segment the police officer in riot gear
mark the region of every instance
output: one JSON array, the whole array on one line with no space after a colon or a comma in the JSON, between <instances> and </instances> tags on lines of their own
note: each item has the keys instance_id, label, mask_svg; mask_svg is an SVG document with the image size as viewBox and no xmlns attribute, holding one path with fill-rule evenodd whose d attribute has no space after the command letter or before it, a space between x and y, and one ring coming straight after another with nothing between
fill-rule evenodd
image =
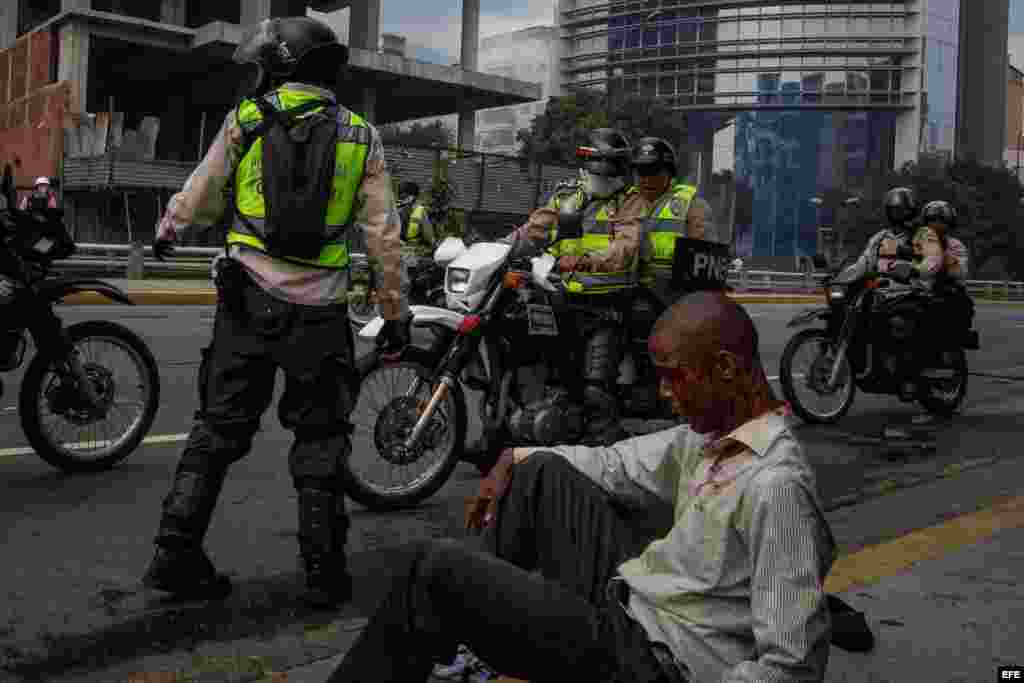
<instances>
[{"instance_id":1,"label":"police officer in riot gear","mask_svg":"<svg viewBox=\"0 0 1024 683\"><path fill-rule=\"evenodd\" d=\"M403 245L409 248L415 256L420 258L432 256L434 244L436 238L433 225L428 215L428 209L423 203L419 201L420 189L417 183L410 181L404 181L399 188L399 198L398 207L402 222L402 239Z\"/></svg>"},{"instance_id":2,"label":"police officer in riot gear","mask_svg":"<svg viewBox=\"0 0 1024 683\"><path fill-rule=\"evenodd\" d=\"M272 398L277 368L283 369L287 383L278 410L280 422L295 435L287 461L298 495L299 547L306 574L305 602L316 607L332 607L350 599L352 589L344 549L349 524L342 495L340 460L350 455L349 416L356 394L351 339L345 306L349 284L349 232L362 230L381 280L378 299L386 321L382 342L385 353L397 353L409 340L408 314L400 293L400 226L379 134L365 119L338 105L333 91L341 68L347 63L348 50L325 24L306 17L265 20L244 38L234 57L237 62L258 66L256 88L229 115L205 158L167 208L159 224L154 250L159 258L171 254L176 237L189 225L214 225L229 208L236 210L217 277L219 301L211 344L204 350L198 378L199 411L164 504L156 540L156 554L143 580L146 586L187 598L221 598L230 591L230 581L217 572L201 546L229 466L246 455ZM277 231L296 229L274 218L274 185L274 159L261 157L278 140L311 140L326 126L337 126L336 146L332 132L319 151L326 168L347 163L345 172L324 173L325 191L316 190L327 215L307 229L315 240L312 258L288 256L290 245ZM277 129L262 124L287 118L291 126L277 138Z\"/></svg>"}]
</instances>

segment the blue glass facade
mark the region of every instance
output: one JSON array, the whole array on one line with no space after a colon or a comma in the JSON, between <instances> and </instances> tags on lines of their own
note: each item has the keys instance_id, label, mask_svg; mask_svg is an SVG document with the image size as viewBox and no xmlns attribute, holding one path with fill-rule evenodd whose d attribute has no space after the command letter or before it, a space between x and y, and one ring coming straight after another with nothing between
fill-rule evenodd
<instances>
[{"instance_id":1,"label":"blue glass facade","mask_svg":"<svg viewBox=\"0 0 1024 683\"><path fill-rule=\"evenodd\" d=\"M891 147L897 113L886 111L835 111L786 110L739 112L735 120L735 159L736 207L734 235L736 253L740 256L813 256L817 250L817 228L833 222L827 206L821 212L810 200L836 190L853 195L862 193L868 176L883 173L891 167Z\"/></svg>"},{"instance_id":2,"label":"blue glass facade","mask_svg":"<svg viewBox=\"0 0 1024 683\"><path fill-rule=\"evenodd\" d=\"M955 140L958 84L959 20L960 0L928 0L926 5L925 26L925 86L927 95L925 101L925 127L923 133L922 148L926 151L953 155Z\"/></svg>"}]
</instances>

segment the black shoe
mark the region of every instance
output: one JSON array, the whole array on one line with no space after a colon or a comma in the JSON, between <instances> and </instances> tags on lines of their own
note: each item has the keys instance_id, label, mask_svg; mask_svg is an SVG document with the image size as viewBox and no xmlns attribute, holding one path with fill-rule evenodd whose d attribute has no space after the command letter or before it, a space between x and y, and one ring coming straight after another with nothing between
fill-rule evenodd
<instances>
[{"instance_id":1,"label":"black shoe","mask_svg":"<svg viewBox=\"0 0 1024 683\"><path fill-rule=\"evenodd\" d=\"M232 590L231 580L226 576L217 573L212 563L202 549L174 550L158 547L154 557L142 580L143 585L149 588L169 593L181 599L212 600L220 600L226 598Z\"/></svg>"},{"instance_id":2,"label":"black shoe","mask_svg":"<svg viewBox=\"0 0 1024 683\"><path fill-rule=\"evenodd\" d=\"M832 631L831 644L850 652L867 652L872 650L874 646L874 638L864 614L856 610L836 596L828 594L827 598L832 620Z\"/></svg>"},{"instance_id":3,"label":"black shoe","mask_svg":"<svg viewBox=\"0 0 1024 683\"><path fill-rule=\"evenodd\" d=\"M337 572L330 572L316 571L307 573L306 586L301 598L304 604L315 609L335 609L351 601L353 591L351 575L343 569Z\"/></svg>"}]
</instances>

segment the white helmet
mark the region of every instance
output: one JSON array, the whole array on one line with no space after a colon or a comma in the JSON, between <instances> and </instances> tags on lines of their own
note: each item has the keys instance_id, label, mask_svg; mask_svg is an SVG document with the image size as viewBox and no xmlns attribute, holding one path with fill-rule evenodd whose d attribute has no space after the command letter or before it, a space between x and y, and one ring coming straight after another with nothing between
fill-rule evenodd
<instances>
[{"instance_id":1,"label":"white helmet","mask_svg":"<svg viewBox=\"0 0 1024 683\"><path fill-rule=\"evenodd\" d=\"M36 186L41 185L46 185L48 186L52 183L48 177L40 177L36 179L35 184Z\"/></svg>"}]
</instances>

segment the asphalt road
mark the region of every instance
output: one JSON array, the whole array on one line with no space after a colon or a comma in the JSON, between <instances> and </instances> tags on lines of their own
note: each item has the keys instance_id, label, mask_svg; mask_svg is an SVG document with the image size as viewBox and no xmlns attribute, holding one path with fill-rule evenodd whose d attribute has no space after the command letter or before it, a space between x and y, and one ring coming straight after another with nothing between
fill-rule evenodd
<instances>
[{"instance_id":1,"label":"asphalt road","mask_svg":"<svg viewBox=\"0 0 1024 683\"><path fill-rule=\"evenodd\" d=\"M137 581L150 557L161 504L195 409L195 378L200 348L209 343L213 309L206 307L95 307L64 308L66 322L110 317L135 330L147 340L160 363L163 401L151 434L164 442L146 445L110 473L67 477L25 451L14 403L19 374L5 375L6 392L0 403L0 525L5 529L0 577L4 597L0 619L0 667L27 677L52 680L72 666L134 656L142 649L193 641L251 636L311 618L294 604L298 574L294 493L285 463L291 438L278 425L275 412L269 412L250 456L232 468L206 544L216 565L234 577L239 591L224 605L187 607L171 605L142 590ZM935 451L895 455L876 442L852 438L878 436L884 424L908 422L917 411L893 398L859 395L851 414L836 428L800 428L827 506L836 506L854 494L877 494L981 460L1017 457L1019 450L1019 417L1024 407L1024 382L975 375L963 415L938 427L938 447ZM387 577L389 552L406 539L458 534L464 500L473 493L478 479L473 469L462 464L451 482L420 508L398 513L376 514L354 506L350 549L359 592L348 612L365 615L376 603ZM1024 377L1024 307L980 305L977 320L984 349L971 355L972 371L988 375ZM784 323L804 306L757 305L749 307L759 327L763 358L770 374L777 373L779 357L791 332Z\"/></svg>"}]
</instances>

